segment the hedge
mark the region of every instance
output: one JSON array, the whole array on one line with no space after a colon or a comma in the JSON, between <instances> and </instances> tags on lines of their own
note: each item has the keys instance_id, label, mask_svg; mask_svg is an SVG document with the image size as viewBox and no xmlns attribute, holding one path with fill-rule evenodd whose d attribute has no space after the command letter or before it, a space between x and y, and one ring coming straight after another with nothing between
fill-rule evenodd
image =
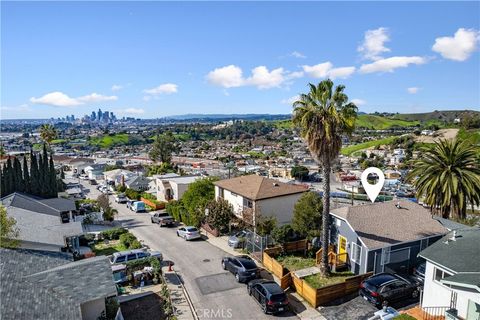
<instances>
[{"instance_id":1,"label":"hedge","mask_svg":"<svg viewBox=\"0 0 480 320\"><path fill-rule=\"evenodd\" d=\"M120 236L128 232L126 229L120 227L116 227L116 228L109 229L101 232L102 237L109 240L117 240L121 237Z\"/></svg>"},{"instance_id":2,"label":"hedge","mask_svg":"<svg viewBox=\"0 0 480 320\"><path fill-rule=\"evenodd\" d=\"M135 249L140 248L142 247L140 243L134 235L128 232L129 233L122 234L120 237L120 243L124 245L126 248L131 249Z\"/></svg>"}]
</instances>

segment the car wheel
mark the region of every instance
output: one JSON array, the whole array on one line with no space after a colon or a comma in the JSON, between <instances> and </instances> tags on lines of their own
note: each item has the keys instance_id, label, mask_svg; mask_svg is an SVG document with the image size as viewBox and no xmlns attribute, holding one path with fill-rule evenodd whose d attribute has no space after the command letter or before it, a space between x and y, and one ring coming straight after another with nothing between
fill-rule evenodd
<instances>
[{"instance_id":1,"label":"car wheel","mask_svg":"<svg viewBox=\"0 0 480 320\"><path fill-rule=\"evenodd\" d=\"M247 292L251 297L252 294L252 290L250 286L247 286Z\"/></svg>"},{"instance_id":2,"label":"car wheel","mask_svg":"<svg viewBox=\"0 0 480 320\"><path fill-rule=\"evenodd\" d=\"M412 293L412 298L416 299L417 298L419 297L419 291L418 290L414 290Z\"/></svg>"},{"instance_id":3,"label":"car wheel","mask_svg":"<svg viewBox=\"0 0 480 320\"><path fill-rule=\"evenodd\" d=\"M240 282L240 277L238 273L236 273L235 276L236 281L239 282Z\"/></svg>"},{"instance_id":4,"label":"car wheel","mask_svg":"<svg viewBox=\"0 0 480 320\"><path fill-rule=\"evenodd\" d=\"M267 308L266 302L262 305L262 309L265 314L267 314L268 313Z\"/></svg>"},{"instance_id":5,"label":"car wheel","mask_svg":"<svg viewBox=\"0 0 480 320\"><path fill-rule=\"evenodd\" d=\"M176 234L178 238L179 236L179 234L177 230Z\"/></svg>"},{"instance_id":6,"label":"car wheel","mask_svg":"<svg viewBox=\"0 0 480 320\"><path fill-rule=\"evenodd\" d=\"M226 266L225 261L222 261L222 266L224 270L226 270Z\"/></svg>"},{"instance_id":7,"label":"car wheel","mask_svg":"<svg viewBox=\"0 0 480 320\"><path fill-rule=\"evenodd\" d=\"M154 222L152 218L151 221L152 225Z\"/></svg>"}]
</instances>

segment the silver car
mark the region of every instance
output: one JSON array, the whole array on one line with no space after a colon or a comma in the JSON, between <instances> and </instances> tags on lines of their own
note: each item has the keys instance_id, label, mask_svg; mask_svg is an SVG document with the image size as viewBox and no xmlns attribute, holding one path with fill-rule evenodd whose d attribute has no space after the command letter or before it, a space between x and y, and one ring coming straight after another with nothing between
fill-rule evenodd
<instances>
[{"instance_id":1,"label":"silver car","mask_svg":"<svg viewBox=\"0 0 480 320\"><path fill-rule=\"evenodd\" d=\"M182 227L177 230L177 236L181 237L188 241L189 240L191 240L201 238L200 232L196 227L190 226L185 226L187 227Z\"/></svg>"}]
</instances>

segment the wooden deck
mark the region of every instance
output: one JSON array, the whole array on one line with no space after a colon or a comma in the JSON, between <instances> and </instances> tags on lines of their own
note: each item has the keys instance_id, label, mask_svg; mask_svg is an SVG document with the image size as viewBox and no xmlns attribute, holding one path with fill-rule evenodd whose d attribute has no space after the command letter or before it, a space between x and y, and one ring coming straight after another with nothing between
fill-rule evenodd
<instances>
[{"instance_id":1,"label":"wooden deck","mask_svg":"<svg viewBox=\"0 0 480 320\"><path fill-rule=\"evenodd\" d=\"M402 314L406 314L411 316L417 319L418 320L445 320L445 316L434 316L427 313L420 308L422 307L417 306L416 307L403 311L399 312Z\"/></svg>"}]
</instances>

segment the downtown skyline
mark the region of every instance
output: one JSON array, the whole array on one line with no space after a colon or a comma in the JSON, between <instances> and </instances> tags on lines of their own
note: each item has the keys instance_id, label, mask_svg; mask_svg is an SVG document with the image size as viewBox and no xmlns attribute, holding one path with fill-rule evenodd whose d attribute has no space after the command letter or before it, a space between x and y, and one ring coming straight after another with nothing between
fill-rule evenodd
<instances>
[{"instance_id":1,"label":"downtown skyline","mask_svg":"<svg viewBox=\"0 0 480 320\"><path fill-rule=\"evenodd\" d=\"M364 112L390 112L411 113L458 109L480 109L480 69L479 44L480 6L478 2L420 2L390 3L355 2L324 3L308 2L247 2L243 3L205 2L99 2L2 2L2 79L1 118L50 118L72 114L79 117L100 106L107 108L122 117L155 118L181 114L258 113L283 114L292 112L291 103L299 93L307 92L307 85L330 77L337 84L344 84L350 99Z\"/></svg>"}]
</instances>

